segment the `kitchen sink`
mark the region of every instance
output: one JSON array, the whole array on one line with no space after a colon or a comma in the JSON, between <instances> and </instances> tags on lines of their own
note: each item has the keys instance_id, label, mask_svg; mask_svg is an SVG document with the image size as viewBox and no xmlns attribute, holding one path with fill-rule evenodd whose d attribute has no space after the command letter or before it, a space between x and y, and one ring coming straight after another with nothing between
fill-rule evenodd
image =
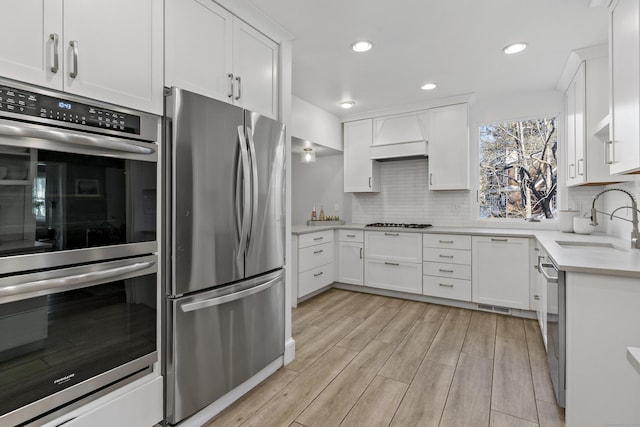
<instances>
[{"instance_id":1,"label":"kitchen sink","mask_svg":"<svg viewBox=\"0 0 640 427\"><path fill-rule=\"evenodd\" d=\"M594 251L617 252L628 252L628 250L610 243L602 242L590 242L568 241L556 241L557 244L564 248L573 249Z\"/></svg>"}]
</instances>

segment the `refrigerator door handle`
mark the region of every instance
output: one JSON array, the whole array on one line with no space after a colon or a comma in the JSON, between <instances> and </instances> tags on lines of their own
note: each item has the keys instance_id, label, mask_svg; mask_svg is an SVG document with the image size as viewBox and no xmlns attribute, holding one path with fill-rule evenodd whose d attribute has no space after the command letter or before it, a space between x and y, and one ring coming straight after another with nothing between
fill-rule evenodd
<instances>
[{"instance_id":1,"label":"refrigerator door handle","mask_svg":"<svg viewBox=\"0 0 640 427\"><path fill-rule=\"evenodd\" d=\"M219 305L233 301L238 300L265 290L273 286L284 279L281 275L275 278L257 286L238 292L218 297L207 299L200 301L188 303L181 305L181 310L186 313L210 307Z\"/></svg>"},{"instance_id":2,"label":"refrigerator door handle","mask_svg":"<svg viewBox=\"0 0 640 427\"><path fill-rule=\"evenodd\" d=\"M255 227L255 222L257 221L258 213L258 181L257 160L254 141L253 136L253 131L251 128L247 128L247 135L249 143L249 149L251 157L252 189L251 187L252 199L251 220L249 232L249 237L253 231ZM247 240L250 241L250 238Z\"/></svg>"},{"instance_id":3,"label":"refrigerator door handle","mask_svg":"<svg viewBox=\"0 0 640 427\"><path fill-rule=\"evenodd\" d=\"M249 163L249 158L243 126L241 125L237 127L242 163L242 183L243 187L242 208L242 217L239 248L236 257L237 264L244 260L248 235L249 217L250 212L248 209L250 202L250 183L247 178L247 174L250 166Z\"/></svg>"}]
</instances>

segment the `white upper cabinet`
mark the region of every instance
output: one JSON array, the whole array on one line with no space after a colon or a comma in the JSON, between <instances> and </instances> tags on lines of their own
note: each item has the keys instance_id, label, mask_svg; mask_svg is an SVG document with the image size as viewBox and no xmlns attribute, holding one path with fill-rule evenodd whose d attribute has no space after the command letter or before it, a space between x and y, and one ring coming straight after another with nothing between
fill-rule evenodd
<instances>
[{"instance_id":1,"label":"white upper cabinet","mask_svg":"<svg viewBox=\"0 0 640 427\"><path fill-rule=\"evenodd\" d=\"M162 70L163 60L162 36L163 32L163 11L162 4L154 0L112 0L108 1L64 0L64 35L61 50L64 54L64 90L71 93L151 112L162 114L163 110Z\"/></svg>"},{"instance_id":2,"label":"white upper cabinet","mask_svg":"<svg viewBox=\"0 0 640 427\"><path fill-rule=\"evenodd\" d=\"M174 86L246 108L278 120L278 77L279 45L210 0L165 0L165 48L166 52L165 65L165 86Z\"/></svg>"},{"instance_id":3,"label":"white upper cabinet","mask_svg":"<svg viewBox=\"0 0 640 427\"><path fill-rule=\"evenodd\" d=\"M371 147L373 136L373 124L372 119L365 119L344 124L344 192L380 192L380 168L378 162L371 160Z\"/></svg>"},{"instance_id":4,"label":"white upper cabinet","mask_svg":"<svg viewBox=\"0 0 640 427\"><path fill-rule=\"evenodd\" d=\"M3 41L0 45L0 76L23 81L55 89L62 90L62 58L61 54L62 42L62 0L14 0L3 5L4 22L0 27L0 37Z\"/></svg>"},{"instance_id":5,"label":"white upper cabinet","mask_svg":"<svg viewBox=\"0 0 640 427\"><path fill-rule=\"evenodd\" d=\"M163 112L162 55L163 10L160 2L149 0L136 1L116 0L108 2L80 0L27 0L23 1L13 1L4 9L4 16L10 17L0 30L0 34L5 41L0 48L0 75L34 84L68 92L106 102L159 114Z\"/></svg>"},{"instance_id":6,"label":"white upper cabinet","mask_svg":"<svg viewBox=\"0 0 640 427\"><path fill-rule=\"evenodd\" d=\"M611 146L609 157L611 173L625 173L636 172L640 170L640 5L638 0L616 0L612 5L610 11L610 46L611 96L610 111L611 115L610 134Z\"/></svg>"},{"instance_id":7,"label":"white upper cabinet","mask_svg":"<svg viewBox=\"0 0 640 427\"><path fill-rule=\"evenodd\" d=\"M428 141L429 165L429 190L466 190L470 188L469 179L469 138L468 107L467 103L429 109L429 137Z\"/></svg>"}]
</instances>

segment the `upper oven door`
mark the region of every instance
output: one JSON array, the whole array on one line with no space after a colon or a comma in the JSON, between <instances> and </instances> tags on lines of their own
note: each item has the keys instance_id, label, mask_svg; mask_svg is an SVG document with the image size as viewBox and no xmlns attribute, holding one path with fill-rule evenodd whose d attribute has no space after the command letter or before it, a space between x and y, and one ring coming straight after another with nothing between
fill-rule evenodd
<instances>
[{"instance_id":1,"label":"upper oven door","mask_svg":"<svg viewBox=\"0 0 640 427\"><path fill-rule=\"evenodd\" d=\"M156 213L157 153L156 144L42 125L0 119L0 257L12 257L8 262L0 262L0 274L137 255L156 252Z\"/></svg>"}]
</instances>

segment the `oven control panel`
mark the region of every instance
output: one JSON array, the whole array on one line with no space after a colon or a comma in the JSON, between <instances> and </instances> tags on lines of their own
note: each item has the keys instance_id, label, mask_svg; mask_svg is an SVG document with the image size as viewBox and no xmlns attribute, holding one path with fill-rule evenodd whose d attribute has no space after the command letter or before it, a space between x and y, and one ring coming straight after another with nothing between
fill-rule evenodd
<instances>
[{"instance_id":1,"label":"oven control panel","mask_svg":"<svg viewBox=\"0 0 640 427\"><path fill-rule=\"evenodd\" d=\"M59 97L55 97L0 85L0 113L6 112L56 121L88 126L132 134L140 135L140 117L135 115L77 102Z\"/></svg>"}]
</instances>

